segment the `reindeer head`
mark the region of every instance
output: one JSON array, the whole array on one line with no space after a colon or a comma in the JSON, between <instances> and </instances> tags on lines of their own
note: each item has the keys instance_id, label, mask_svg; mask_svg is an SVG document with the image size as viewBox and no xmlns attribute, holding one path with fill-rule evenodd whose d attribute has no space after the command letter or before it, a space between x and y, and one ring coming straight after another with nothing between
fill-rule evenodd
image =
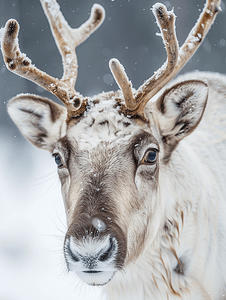
<instances>
[{"instance_id":1,"label":"reindeer head","mask_svg":"<svg viewBox=\"0 0 226 300\"><path fill-rule=\"evenodd\" d=\"M83 96L74 90L77 74L77 59L74 49L100 26L104 18L104 10L100 5L94 4L89 20L76 29L70 28L61 13L56 0L40 0L48 19L58 47L63 59L64 73L60 80L50 76L36 68L26 56L20 52L17 39L19 28L17 21L9 20L6 25L2 45L3 58L9 70L38 84L58 97L66 107L59 105L48 99L28 94L21 94L12 99L8 105L8 112L25 137L36 146L51 152L57 164L67 218L68 228L64 244L64 252L68 269L74 271L88 284L97 285L104 285L113 277L114 273L136 259L145 247L153 242L157 234L164 226L164 211L166 203L160 195L159 180L162 168L167 165L175 148L180 141L194 130L201 120L206 105L208 94L207 84L199 80L191 80L178 83L163 91L156 101L149 101L175 76L197 49L219 10L219 0L208 0L202 14L183 45L179 50L175 32L175 15L162 4L153 5L153 11L161 31L168 57L165 64L137 90L133 89L122 65L115 59L110 60L110 68L120 88L117 92L104 93L88 98Z\"/></svg>"}]
</instances>

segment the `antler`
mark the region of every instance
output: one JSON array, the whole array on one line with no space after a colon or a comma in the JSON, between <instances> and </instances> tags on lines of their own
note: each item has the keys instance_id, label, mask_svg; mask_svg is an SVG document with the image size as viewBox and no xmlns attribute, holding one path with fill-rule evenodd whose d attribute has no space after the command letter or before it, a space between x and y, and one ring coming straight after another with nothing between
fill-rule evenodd
<instances>
[{"instance_id":1,"label":"antler","mask_svg":"<svg viewBox=\"0 0 226 300\"><path fill-rule=\"evenodd\" d=\"M220 0L207 0L206 4L197 22L190 32L186 40L179 50L175 32L175 16L172 11L168 11L164 5L158 3L153 6L153 12L154 14L161 32L167 53L167 60L159 70L149 79L141 85L137 91L133 94L131 83L128 78L123 67L116 58L110 61L110 68L123 94L125 102L124 107L122 104L122 110L124 113L132 116L139 115L143 117L143 113L146 103L164 87L183 67L199 47L204 37L207 33L217 14L220 10Z\"/></svg>"},{"instance_id":2,"label":"antler","mask_svg":"<svg viewBox=\"0 0 226 300\"><path fill-rule=\"evenodd\" d=\"M34 82L55 95L64 103L68 111L68 118L74 117L80 115L85 109L88 101L79 93L75 91L74 87L77 77L77 72L78 68L77 57L75 52L75 48L89 37L102 23L105 16L105 12L102 6L94 4L92 8L90 18L78 28L72 29L64 18L60 10L60 8L56 0L40 0L51 27L52 32L59 50L61 54L63 62L64 72L62 79L55 78L47 74L31 64L31 60L24 54L20 52L18 41L19 23L15 20L10 19L6 24L2 44L2 51L5 63L8 69L13 72Z\"/></svg>"}]
</instances>

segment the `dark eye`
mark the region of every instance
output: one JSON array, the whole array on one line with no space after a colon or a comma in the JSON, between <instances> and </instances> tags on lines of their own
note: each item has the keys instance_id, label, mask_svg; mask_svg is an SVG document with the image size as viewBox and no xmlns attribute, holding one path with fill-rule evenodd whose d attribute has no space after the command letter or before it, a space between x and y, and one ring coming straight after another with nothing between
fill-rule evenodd
<instances>
[{"instance_id":1,"label":"dark eye","mask_svg":"<svg viewBox=\"0 0 226 300\"><path fill-rule=\"evenodd\" d=\"M59 154L55 154L54 157L55 155L55 161L58 167L64 166L63 165L61 158Z\"/></svg>"},{"instance_id":2,"label":"dark eye","mask_svg":"<svg viewBox=\"0 0 226 300\"><path fill-rule=\"evenodd\" d=\"M148 163L151 164L155 162L157 157L157 153L156 150L152 149L154 150L149 150L146 154L144 158L144 163Z\"/></svg>"}]
</instances>

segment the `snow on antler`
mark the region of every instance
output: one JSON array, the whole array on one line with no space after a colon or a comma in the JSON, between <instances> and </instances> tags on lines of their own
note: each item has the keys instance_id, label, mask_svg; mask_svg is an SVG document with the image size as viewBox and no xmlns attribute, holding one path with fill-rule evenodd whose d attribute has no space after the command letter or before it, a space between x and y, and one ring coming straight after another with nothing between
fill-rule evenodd
<instances>
[{"instance_id":1,"label":"snow on antler","mask_svg":"<svg viewBox=\"0 0 226 300\"><path fill-rule=\"evenodd\" d=\"M72 86L76 83L78 65L77 62L77 57L75 53L75 48L88 38L102 23L105 16L105 12L102 6L94 4L92 8L90 18L83 24L78 28L71 28L63 16L60 10L58 3L54 0L41 0L42 5L51 27L52 33L54 37L59 50L62 56L63 60L64 70L64 74L62 79L66 81L71 81Z\"/></svg>"},{"instance_id":2,"label":"snow on antler","mask_svg":"<svg viewBox=\"0 0 226 300\"><path fill-rule=\"evenodd\" d=\"M161 31L161 35L167 51L167 59L163 66L156 71L152 77L145 81L143 85L140 86L134 95L132 95L130 82L123 67L114 58L114 67L111 62L111 70L118 84L122 90L124 97L125 103L124 107L122 104L122 111L127 115L139 115L143 117L143 113L146 103L164 87L183 67L199 47L204 37L207 33L212 23L214 22L216 15L220 10L220 0L207 0L204 8L197 22L191 31L186 40L180 49L178 49L178 44L175 31L175 16L173 11L167 11L166 7L161 3L157 3L154 5L152 10L155 16L158 25Z\"/></svg>"},{"instance_id":3,"label":"snow on antler","mask_svg":"<svg viewBox=\"0 0 226 300\"><path fill-rule=\"evenodd\" d=\"M78 65L77 61L77 57L75 53L75 48L84 41L100 26L103 21L105 16L105 12L102 6L95 4L92 9L90 18L78 28L72 29L64 18L60 10L60 8L56 0L41 0L42 5L48 19L55 39L62 57L64 69L64 73L62 79L58 79L49 75L32 65L30 59L20 51L18 41L19 23L15 20L9 20L6 24L2 40L2 52L7 68L11 71L34 82L55 95L62 101L67 108L68 112L68 118L79 115L85 110L88 101L74 89L75 81L76 83Z\"/></svg>"},{"instance_id":4,"label":"snow on antler","mask_svg":"<svg viewBox=\"0 0 226 300\"><path fill-rule=\"evenodd\" d=\"M122 109L127 113L133 115L138 114L142 114L143 109L148 100L150 99L149 94L159 88L164 79L171 73L175 66L177 62L178 56L178 44L175 31L175 16L173 11L167 11L166 7L162 4L158 3L153 6L153 12L156 18L157 23L161 31L162 38L166 48L167 54L167 60L165 64L149 79L139 88L135 95L133 95L130 87L131 85L126 74L124 69L116 59L112 60L111 65L111 70L119 85L122 90L124 96L125 102L125 107ZM121 77L124 80L120 80Z\"/></svg>"},{"instance_id":5,"label":"snow on antler","mask_svg":"<svg viewBox=\"0 0 226 300\"><path fill-rule=\"evenodd\" d=\"M68 111L68 118L80 115L86 109L87 103L87 99L74 90L74 86L76 81L78 68L77 57L74 49L86 39L100 26L104 19L105 15L104 9L100 5L96 4L93 6L90 17L87 21L78 28L72 29L62 15L60 8L56 0L41 0L42 5L50 24L53 34L62 57L64 69L64 73L61 80L55 78L37 69L26 56L19 51L18 38L19 24L14 20L9 20L6 25L2 45L2 50L5 62L9 70L37 83L57 96L65 105ZM189 34L186 40L179 50L175 30L175 16L173 11L167 11L166 7L160 3L155 4L152 9L160 29L167 53L167 59L161 68L154 73L155 74L143 83L135 93L123 67L116 58L110 61L110 68L117 82L123 93L125 104L121 103L122 111L125 115L144 117L144 110L146 103L164 87L182 68L195 52L198 48L220 9L220 0L207 0L206 4L197 22Z\"/></svg>"}]
</instances>

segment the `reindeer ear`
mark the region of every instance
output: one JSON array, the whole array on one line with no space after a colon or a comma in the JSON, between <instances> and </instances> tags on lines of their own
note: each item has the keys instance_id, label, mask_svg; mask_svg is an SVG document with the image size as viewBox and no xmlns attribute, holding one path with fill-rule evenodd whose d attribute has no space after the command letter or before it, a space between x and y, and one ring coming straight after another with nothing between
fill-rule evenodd
<instances>
[{"instance_id":1,"label":"reindeer ear","mask_svg":"<svg viewBox=\"0 0 226 300\"><path fill-rule=\"evenodd\" d=\"M15 123L18 127L22 134L32 143L36 146L43 149L51 151L53 146L61 136L62 127L65 122L67 116L66 109L62 106L46 98L43 98L35 95L27 94L20 94L11 100L8 105L8 112L10 116Z\"/></svg>"},{"instance_id":2,"label":"reindeer ear","mask_svg":"<svg viewBox=\"0 0 226 300\"><path fill-rule=\"evenodd\" d=\"M170 154L177 145L179 141L191 133L197 126L201 120L205 109L208 97L208 86L205 82L198 80L190 80L188 81L180 82L164 92L164 94L156 101L157 115L158 120L162 137L165 145L168 145L168 159Z\"/></svg>"}]
</instances>

